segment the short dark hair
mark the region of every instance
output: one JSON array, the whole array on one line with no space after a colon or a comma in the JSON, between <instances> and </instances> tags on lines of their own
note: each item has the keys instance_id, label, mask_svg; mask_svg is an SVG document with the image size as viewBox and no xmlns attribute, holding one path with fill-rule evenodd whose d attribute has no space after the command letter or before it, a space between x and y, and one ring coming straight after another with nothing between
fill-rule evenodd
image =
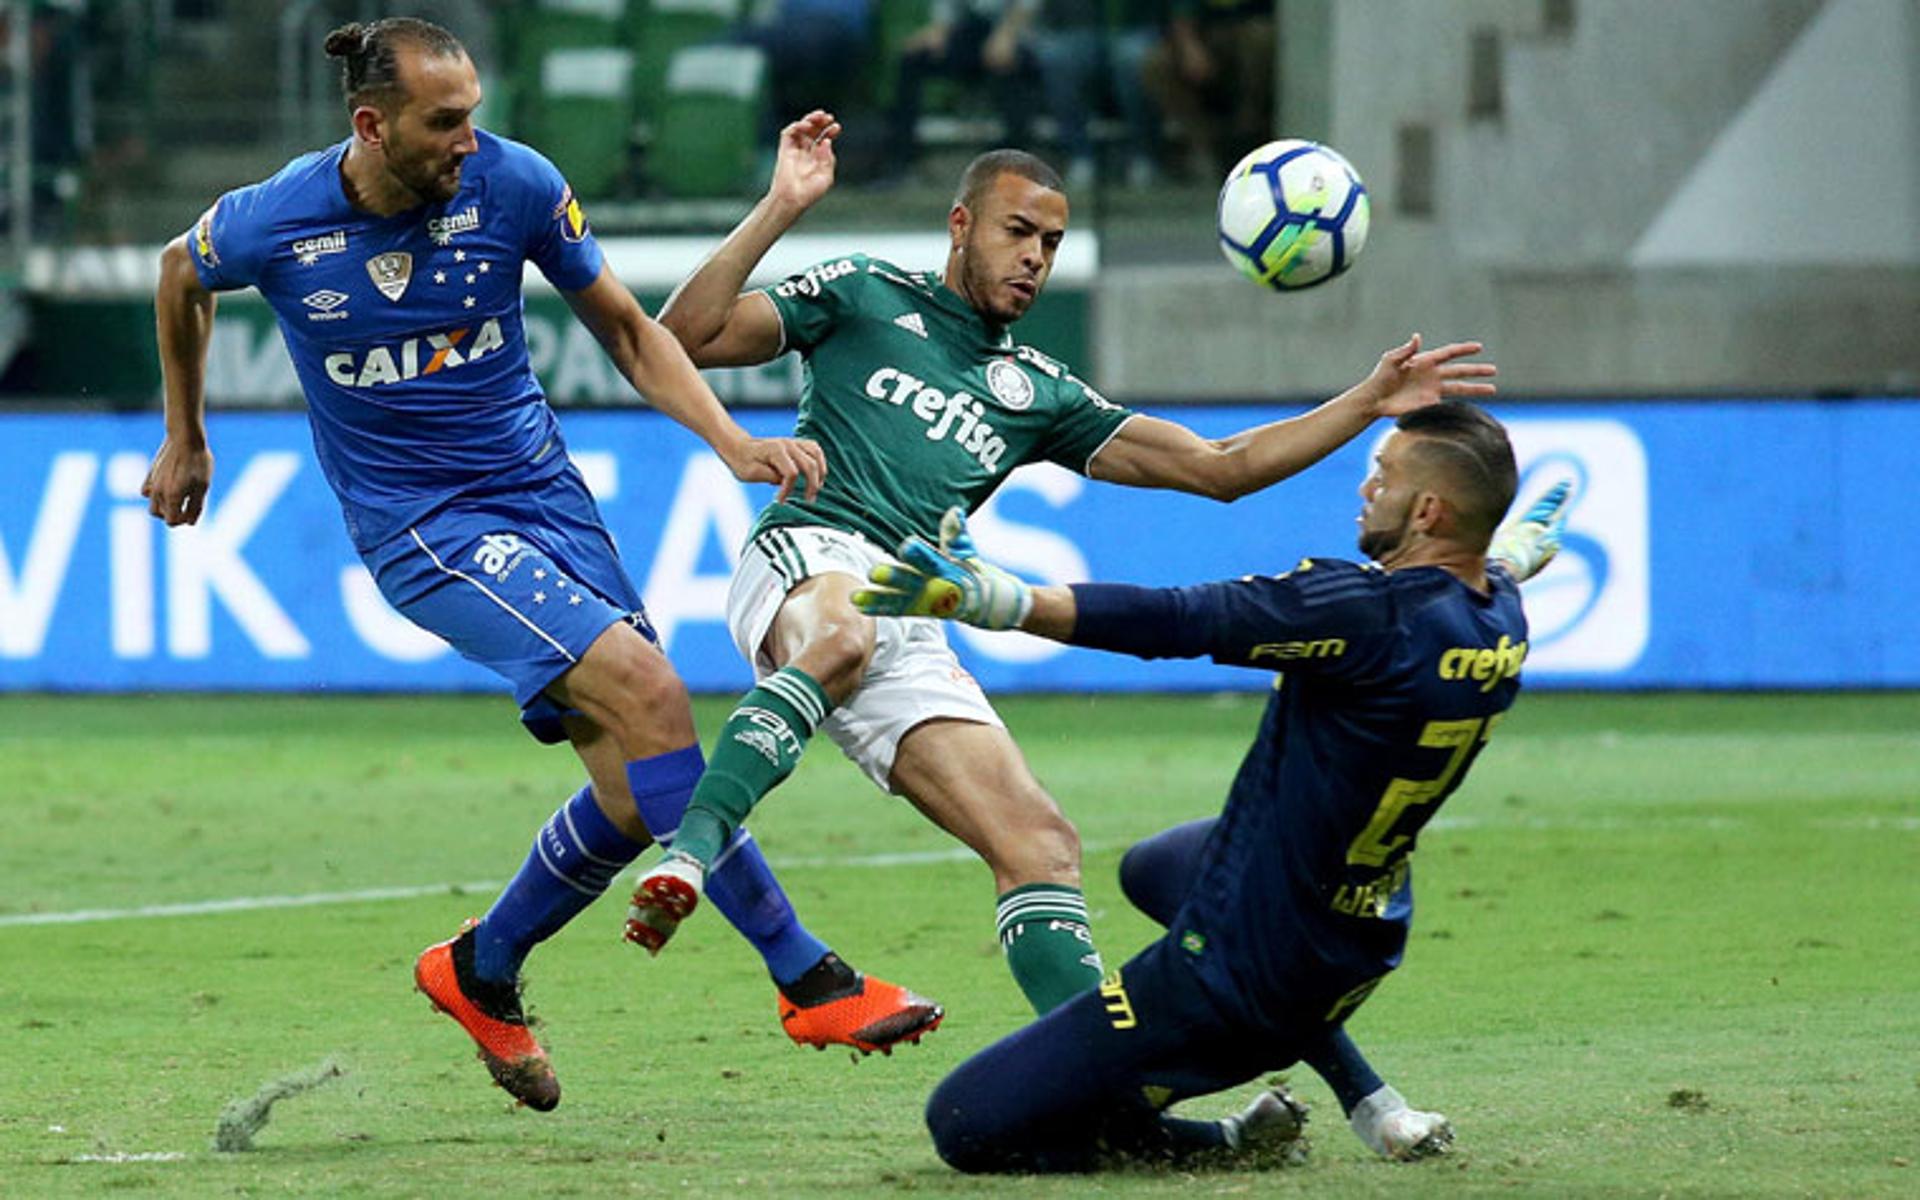
<instances>
[{"instance_id":1,"label":"short dark hair","mask_svg":"<svg viewBox=\"0 0 1920 1200\"><path fill-rule=\"evenodd\" d=\"M984 152L970 162L962 174L954 203L973 211L981 198L1001 174L1012 173L1056 192L1065 193L1063 180L1056 170L1037 156L1023 150L1004 148Z\"/></svg>"},{"instance_id":2,"label":"short dark hair","mask_svg":"<svg viewBox=\"0 0 1920 1200\"><path fill-rule=\"evenodd\" d=\"M341 89L350 112L365 104L389 111L406 94L398 76L398 51L403 45L437 57L456 57L466 54L463 44L445 28L419 18L397 17L366 23L353 22L329 32L324 45L327 56L342 60Z\"/></svg>"},{"instance_id":3,"label":"short dark hair","mask_svg":"<svg viewBox=\"0 0 1920 1200\"><path fill-rule=\"evenodd\" d=\"M1483 409L1466 401L1450 400L1409 412L1398 418L1395 428L1416 438L1413 453L1427 465L1440 471L1453 488L1449 499L1459 514L1465 536L1489 540L1514 500L1518 485L1518 468L1505 428Z\"/></svg>"}]
</instances>

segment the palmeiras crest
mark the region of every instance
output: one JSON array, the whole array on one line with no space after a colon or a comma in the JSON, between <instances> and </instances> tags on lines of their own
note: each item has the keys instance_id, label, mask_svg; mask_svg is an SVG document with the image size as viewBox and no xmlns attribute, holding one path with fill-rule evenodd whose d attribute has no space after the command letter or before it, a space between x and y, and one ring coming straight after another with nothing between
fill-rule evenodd
<instances>
[{"instance_id":1,"label":"palmeiras crest","mask_svg":"<svg viewBox=\"0 0 1920 1200\"><path fill-rule=\"evenodd\" d=\"M989 388L998 401L1009 410L1022 411L1031 406L1035 397L1034 386L1026 374L1011 359L995 359L987 365L986 375Z\"/></svg>"}]
</instances>

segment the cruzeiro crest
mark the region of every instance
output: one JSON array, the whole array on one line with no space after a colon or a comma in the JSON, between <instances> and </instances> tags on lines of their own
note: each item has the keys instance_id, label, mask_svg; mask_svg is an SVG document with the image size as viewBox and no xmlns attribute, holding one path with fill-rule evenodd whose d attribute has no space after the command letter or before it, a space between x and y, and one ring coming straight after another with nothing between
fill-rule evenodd
<instances>
[{"instance_id":1,"label":"cruzeiro crest","mask_svg":"<svg viewBox=\"0 0 1920 1200\"><path fill-rule=\"evenodd\" d=\"M1015 411L1023 411L1030 407L1034 399L1034 386L1029 376L1013 360L1001 358L988 363L986 375L989 388L995 397L1005 408Z\"/></svg>"},{"instance_id":2,"label":"cruzeiro crest","mask_svg":"<svg viewBox=\"0 0 1920 1200\"><path fill-rule=\"evenodd\" d=\"M391 301L398 301L406 290L411 278L412 256L407 252L390 252L377 255L366 262L367 271L377 289Z\"/></svg>"}]
</instances>

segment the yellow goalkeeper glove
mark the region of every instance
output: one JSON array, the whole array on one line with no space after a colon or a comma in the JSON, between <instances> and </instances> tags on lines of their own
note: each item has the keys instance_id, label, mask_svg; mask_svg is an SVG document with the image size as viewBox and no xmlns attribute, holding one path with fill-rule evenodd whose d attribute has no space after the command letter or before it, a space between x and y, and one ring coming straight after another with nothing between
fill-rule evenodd
<instances>
[{"instance_id":1,"label":"yellow goalkeeper glove","mask_svg":"<svg viewBox=\"0 0 1920 1200\"><path fill-rule=\"evenodd\" d=\"M954 506L943 515L937 548L916 535L902 542L897 551L899 561L877 565L868 574L873 586L853 593L852 602L861 611L873 616L928 616L958 621L992 631L1016 627L1032 608L1032 588L1017 577L981 558L967 529L963 510Z\"/></svg>"}]
</instances>

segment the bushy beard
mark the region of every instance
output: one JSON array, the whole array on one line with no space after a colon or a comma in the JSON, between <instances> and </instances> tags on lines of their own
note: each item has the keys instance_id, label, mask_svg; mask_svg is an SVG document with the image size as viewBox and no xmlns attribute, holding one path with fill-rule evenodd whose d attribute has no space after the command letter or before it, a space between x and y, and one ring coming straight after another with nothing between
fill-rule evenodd
<instances>
[{"instance_id":1,"label":"bushy beard","mask_svg":"<svg viewBox=\"0 0 1920 1200\"><path fill-rule=\"evenodd\" d=\"M398 160L389 153L388 168L395 179L424 201L431 203L443 203L454 198L459 189L460 179L457 173L450 178L444 172L436 172L430 164L416 160Z\"/></svg>"}]
</instances>

